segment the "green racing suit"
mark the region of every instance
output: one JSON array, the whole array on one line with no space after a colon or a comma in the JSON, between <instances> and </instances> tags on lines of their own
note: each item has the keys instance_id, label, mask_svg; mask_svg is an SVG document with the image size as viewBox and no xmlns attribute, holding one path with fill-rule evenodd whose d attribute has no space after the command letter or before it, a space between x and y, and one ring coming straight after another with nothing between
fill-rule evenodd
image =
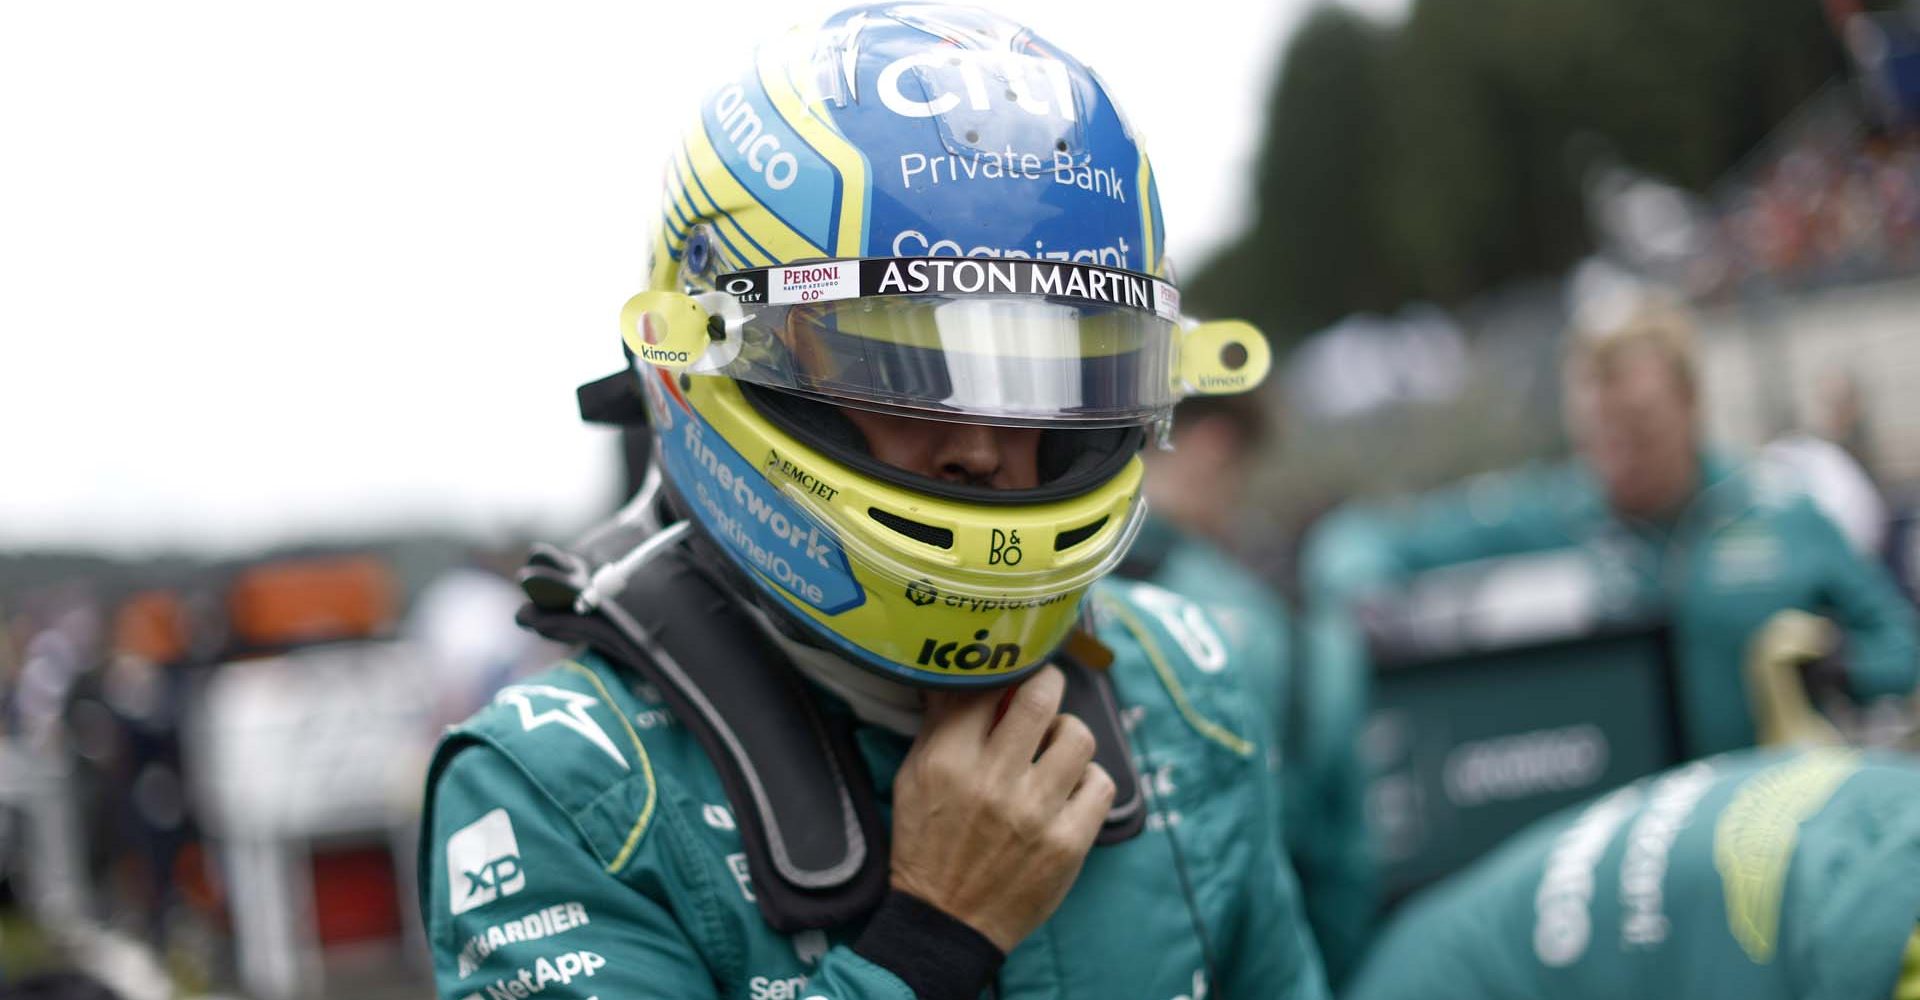
<instances>
[{"instance_id":1,"label":"green racing suit","mask_svg":"<svg viewBox=\"0 0 1920 1000\"><path fill-rule=\"evenodd\" d=\"M1150 516L1118 572L1159 586L1203 605L1218 622L1223 637L1245 663L1261 702L1271 709L1280 756L1284 838L1291 863L1301 883L1305 912L1330 982L1337 986L1362 950L1376 904L1373 866L1365 831L1365 773L1358 753L1363 688L1302 672L1314 663L1294 657L1288 610L1278 595L1221 549L1161 518Z\"/></svg>"},{"instance_id":2,"label":"green racing suit","mask_svg":"<svg viewBox=\"0 0 1920 1000\"><path fill-rule=\"evenodd\" d=\"M1888 1000L1895 996L1920 918L1920 757L1839 749L1743 751L1707 758L1638 782L1533 826L1476 864L1411 901L1383 935L1347 995L1352 1000L1496 1000L1528 998L1684 1000Z\"/></svg>"},{"instance_id":3,"label":"green racing suit","mask_svg":"<svg viewBox=\"0 0 1920 1000\"><path fill-rule=\"evenodd\" d=\"M448 1000L669 997L762 1000L904 1000L915 995L900 974L864 953L859 925L779 935L758 912L740 838L718 776L699 744L648 685L589 649L500 693L493 704L445 736L430 768L420 864L421 901L439 995ZM1324 997L1320 966L1300 915L1298 891L1280 848L1277 784L1267 748L1270 726L1248 691L1245 674L1207 612L1153 585L1108 581L1092 597L1099 636L1116 654L1110 673L1152 812L1144 833L1122 843L1094 848L1060 909L1004 959L992 989L1001 1000L1122 996L1156 1000L1200 1000L1204 997ZM885 809L909 740L890 731L860 724L855 737ZM822 692L824 710L845 710Z\"/></svg>"}]
</instances>

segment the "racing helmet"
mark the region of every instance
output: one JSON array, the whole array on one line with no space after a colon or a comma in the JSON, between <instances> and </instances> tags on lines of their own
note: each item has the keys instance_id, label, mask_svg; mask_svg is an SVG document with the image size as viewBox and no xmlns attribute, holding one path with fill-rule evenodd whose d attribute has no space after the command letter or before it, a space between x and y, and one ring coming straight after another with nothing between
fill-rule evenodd
<instances>
[{"instance_id":1,"label":"racing helmet","mask_svg":"<svg viewBox=\"0 0 1920 1000\"><path fill-rule=\"evenodd\" d=\"M647 400L656 458L675 503L769 605L812 642L885 677L933 687L1006 684L1038 668L1071 634L1085 590L1120 560L1144 517L1139 450L1183 394L1246 391L1266 375L1267 343L1246 323L1187 324L1163 253L1164 231L1153 171L1129 124L1092 70L1018 24L980 9L913 3L852 7L762 45L749 68L707 96L671 159L644 291L621 310L623 342ZM878 462L842 406L944 421L1041 428L1038 486L1007 491L928 478Z\"/></svg>"}]
</instances>

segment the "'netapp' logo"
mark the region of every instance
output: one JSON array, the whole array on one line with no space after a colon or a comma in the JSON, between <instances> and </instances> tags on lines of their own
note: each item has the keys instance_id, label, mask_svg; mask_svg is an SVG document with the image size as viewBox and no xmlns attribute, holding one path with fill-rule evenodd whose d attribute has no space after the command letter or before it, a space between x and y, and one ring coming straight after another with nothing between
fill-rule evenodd
<instances>
[{"instance_id":1,"label":"'netapp' logo","mask_svg":"<svg viewBox=\"0 0 1920 1000\"><path fill-rule=\"evenodd\" d=\"M472 824L452 834L446 844L451 912L456 915L492 902L501 896L516 894L526 886L526 876L520 865L516 839L507 811L497 807Z\"/></svg>"},{"instance_id":2,"label":"'netapp' logo","mask_svg":"<svg viewBox=\"0 0 1920 1000\"><path fill-rule=\"evenodd\" d=\"M989 633L983 629L973 633L974 642L963 645L956 641L941 643L932 638L924 639L917 661L920 665L969 671L982 669L997 670L1017 664L1021 650L1017 643L1000 643L991 647L984 642Z\"/></svg>"}]
</instances>

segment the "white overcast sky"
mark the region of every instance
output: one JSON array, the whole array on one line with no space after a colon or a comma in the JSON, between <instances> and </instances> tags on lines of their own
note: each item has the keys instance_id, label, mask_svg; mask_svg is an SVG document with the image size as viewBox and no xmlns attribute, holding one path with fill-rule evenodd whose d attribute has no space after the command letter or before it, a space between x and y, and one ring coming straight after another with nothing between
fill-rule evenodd
<instances>
[{"instance_id":1,"label":"white overcast sky","mask_svg":"<svg viewBox=\"0 0 1920 1000\"><path fill-rule=\"evenodd\" d=\"M707 86L740 67L752 41L827 5L733 0L610 3L352 2L0 3L0 550L68 545L123 551L235 548L391 528L570 531L601 511L618 473L608 434L577 423L572 388L618 366L616 310L637 285L667 142ZM1308 0L1128 6L1106 0L990 1L1099 69L1148 143L1160 182L1172 255L1192 263L1233 235L1246 208L1249 167L1282 37L1306 10Z\"/></svg>"}]
</instances>

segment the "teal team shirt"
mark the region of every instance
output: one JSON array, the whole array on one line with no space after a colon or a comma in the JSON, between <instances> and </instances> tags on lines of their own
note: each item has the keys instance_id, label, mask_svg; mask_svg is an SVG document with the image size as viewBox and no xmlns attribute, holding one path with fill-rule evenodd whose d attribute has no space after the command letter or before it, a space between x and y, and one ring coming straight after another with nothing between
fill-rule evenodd
<instances>
[{"instance_id":1,"label":"teal team shirt","mask_svg":"<svg viewBox=\"0 0 1920 1000\"><path fill-rule=\"evenodd\" d=\"M1838 530L1805 494L1779 476L1761 476L1714 455L1702 459L1702 488L1672 521L1654 522L1615 517L1607 508L1597 482L1578 464L1484 476L1391 508L1343 509L1316 530L1308 548L1309 647L1336 665L1364 663L1364 652L1345 610L1353 597L1427 570L1482 558L1573 547L1587 555L1600 589L1601 615L1628 618L1654 613L1666 615L1675 631L1680 706L1691 756L1750 746L1756 740L1743 672L1751 638L1774 613L1790 607L1832 617L1845 631L1850 685L1862 697L1910 692L1916 681L1915 614L1882 567L1853 553Z\"/></svg>"},{"instance_id":2,"label":"teal team shirt","mask_svg":"<svg viewBox=\"0 0 1920 1000\"><path fill-rule=\"evenodd\" d=\"M1284 840L1301 887L1307 918L1330 980L1337 985L1361 952L1376 904L1373 868L1365 832L1364 802L1365 774L1358 753L1358 737L1364 714L1363 689L1341 677L1297 672L1317 664L1295 662L1287 608L1271 589L1218 547L1160 518L1148 519L1134 550L1153 557L1136 567L1146 580L1204 606L1217 623L1237 662L1245 664L1250 682L1271 717L1280 758Z\"/></svg>"},{"instance_id":3,"label":"teal team shirt","mask_svg":"<svg viewBox=\"0 0 1920 1000\"><path fill-rule=\"evenodd\" d=\"M1893 996L1905 948L1920 919L1920 757L1822 749L1749 751L1711 757L1636 783L1531 828L1480 862L1415 899L1384 935L1348 994L1351 1000L1485 1000L1553 997L1557 1000L1787 1000L1887 1000Z\"/></svg>"},{"instance_id":4,"label":"teal team shirt","mask_svg":"<svg viewBox=\"0 0 1920 1000\"><path fill-rule=\"evenodd\" d=\"M648 686L589 651L500 693L493 704L444 738L431 769L420 871L421 899L440 997L454 1000L591 998L908 999L904 983L850 950L858 925L784 936L769 929L756 908L743 847L717 775L697 742ZM1111 674L1139 769L1153 796L1148 829L1127 843L1094 849L1060 910L1007 958L996 987L1002 1000L1078 997L1200 1000L1204 997L1324 997L1321 969L1301 917L1299 893L1280 849L1279 809L1263 711L1215 616L1153 585L1108 582L1094 591L1099 633L1116 654ZM884 805L909 741L885 730L862 726L855 735Z\"/></svg>"}]
</instances>

